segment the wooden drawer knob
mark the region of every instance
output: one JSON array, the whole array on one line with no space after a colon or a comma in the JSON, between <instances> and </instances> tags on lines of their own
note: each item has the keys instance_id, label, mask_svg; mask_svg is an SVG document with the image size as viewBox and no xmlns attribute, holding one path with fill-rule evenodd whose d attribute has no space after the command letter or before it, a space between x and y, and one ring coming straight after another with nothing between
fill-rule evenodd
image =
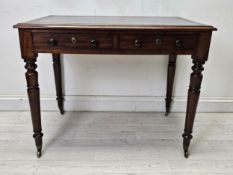
<instances>
[{"instance_id":1,"label":"wooden drawer knob","mask_svg":"<svg viewBox=\"0 0 233 175\"><path fill-rule=\"evenodd\" d=\"M96 40L94 39L93 38L90 42L91 47L93 48L97 48L99 44L100 43Z\"/></svg>"},{"instance_id":2,"label":"wooden drawer knob","mask_svg":"<svg viewBox=\"0 0 233 175\"><path fill-rule=\"evenodd\" d=\"M183 41L181 40L176 40L176 46L177 48L181 48L183 45Z\"/></svg>"},{"instance_id":3,"label":"wooden drawer knob","mask_svg":"<svg viewBox=\"0 0 233 175\"><path fill-rule=\"evenodd\" d=\"M162 44L162 40L159 38L158 37L155 41L156 45L161 45Z\"/></svg>"},{"instance_id":4,"label":"wooden drawer knob","mask_svg":"<svg viewBox=\"0 0 233 175\"><path fill-rule=\"evenodd\" d=\"M142 46L142 41L140 39L136 39L134 42L135 47L137 47L138 48Z\"/></svg>"},{"instance_id":5,"label":"wooden drawer knob","mask_svg":"<svg viewBox=\"0 0 233 175\"><path fill-rule=\"evenodd\" d=\"M57 41L53 38L50 38L48 41L48 45L51 46L56 46L57 45Z\"/></svg>"}]
</instances>

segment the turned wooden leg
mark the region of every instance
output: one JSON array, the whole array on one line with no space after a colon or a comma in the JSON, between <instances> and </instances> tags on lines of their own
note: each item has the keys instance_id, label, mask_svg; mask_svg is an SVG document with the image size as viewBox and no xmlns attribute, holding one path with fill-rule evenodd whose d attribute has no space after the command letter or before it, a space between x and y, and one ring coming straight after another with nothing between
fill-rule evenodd
<instances>
[{"instance_id":1,"label":"turned wooden leg","mask_svg":"<svg viewBox=\"0 0 233 175\"><path fill-rule=\"evenodd\" d=\"M173 55L169 55L169 59L167 73L167 85L166 100L165 98L166 104L166 112L165 114L167 117L170 111L170 108L172 100L172 95L174 80L175 73L176 67L176 61L177 55L171 54Z\"/></svg>"},{"instance_id":2,"label":"turned wooden leg","mask_svg":"<svg viewBox=\"0 0 233 175\"><path fill-rule=\"evenodd\" d=\"M192 138L192 132L195 116L199 98L201 85L203 75L202 74L203 69L204 71L203 64L205 63L204 61L200 61L194 58L193 59L193 64L194 64L192 68L193 72L191 73L189 90L188 91L188 95L187 108L185 124L184 132L182 136L183 136L183 142L184 156L187 158L189 154L188 151L189 146Z\"/></svg>"},{"instance_id":3,"label":"turned wooden leg","mask_svg":"<svg viewBox=\"0 0 233 175\"><path fill-rule=\"evenodd\" d=\"M35 63L36 61L36 59L31 60L27 60L25 59L26 64L25 68L27 69L26 73L27 89L30 107L31 111L31 115L33 127L34 134L33 135L37 149L37 156L38 158L41 157L42 145L42 137L43 135L41 125L40 105L40 97L38 81L38 74L36 70L37 66Z\"/></svg>"},{"instance_id":4,"label":"turned wooden leg","mask_svg":"<svg viewBox=\"0 0 233 175\"><path fill-rule=\"evenodd\" d=\"M62 89L62 84L61 71L60 54L52 54L53 58L53 64L55 80L56 90L57 101L58 107L60 111L61 114L64 114L64 101Z\"/></svg>"}]
</instances>

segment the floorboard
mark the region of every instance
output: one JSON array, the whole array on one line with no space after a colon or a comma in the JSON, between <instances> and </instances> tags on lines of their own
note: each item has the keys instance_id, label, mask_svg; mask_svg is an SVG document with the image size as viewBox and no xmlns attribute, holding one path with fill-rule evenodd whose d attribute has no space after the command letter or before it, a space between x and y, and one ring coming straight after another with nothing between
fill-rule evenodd
<instances>
[{"instance_id":1,"label":"floorboard","mask_svg":"<svg viewBox=\"0 0 233 175\"><path fill-rule=\"evenodd\" d=\"M43 154L41 159L36 158L34 142L32 138L32 128L30 114L29 112L0 112L0 174L5 175L52 175L56 174L101 175L185 175L210 175L228 175L233 174L233 113L198 113L195 122L193 138L190 149L190 156L187 160L183 157L182 142L182 135L185 116L185 113L171 113L167 118L161 113L135 113L113 112L68 112L63 116L56 112L42 112L42 120L44 136Z\"/></svg>"}]
</instances>

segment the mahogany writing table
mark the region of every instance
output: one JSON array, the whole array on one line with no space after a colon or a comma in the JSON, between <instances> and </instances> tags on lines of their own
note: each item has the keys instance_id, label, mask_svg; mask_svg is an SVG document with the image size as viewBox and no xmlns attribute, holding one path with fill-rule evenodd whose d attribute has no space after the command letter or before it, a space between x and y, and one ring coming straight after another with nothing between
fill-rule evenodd
<instances>
[{"instance_id":1,"label":"mahogany writing table","mask_svg":"<svg viewBox=\"0 0 233 175\"><path fill-rule=\"evenodd\" d=\"M26 63L26 76L31 114L32 119L35 143L37 148L37 156L40 157L42 149L42 136L43 136L41 124L40 98L38 80L38 74L36 70L37 66L36 64L38 53L51 53L53 57L53 63L55 79L57 99L58 106L61 114L64 114L63 103L64 99L62 91L60 54L128 54L135 55L139 54L150 55L166 54L169 55L169 59L167 75L166 115L170 113L170 107L172 99L172 93L176 62L177 55L184 54L191 55L193 62L192 72L190 78L190 84L188 92L187 110L186 115L185 126L183 136L183 147L185 157L188 157L188 149L192 135L192 130L201 88L203 65L207 61L211 39L212 32L216 30L213 26L205 25L187 20L182 18L172 17L117 17L95 16L49 16L24 23L19 23L13 27L19 29L19 34L22 57Z\"/></svg>"}]
</instances>

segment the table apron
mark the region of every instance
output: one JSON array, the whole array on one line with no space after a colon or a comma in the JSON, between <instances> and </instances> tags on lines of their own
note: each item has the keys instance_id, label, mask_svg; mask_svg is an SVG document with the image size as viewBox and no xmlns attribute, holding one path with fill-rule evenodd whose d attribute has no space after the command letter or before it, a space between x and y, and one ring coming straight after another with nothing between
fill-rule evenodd
<instances>
[{"instance_id":1,"label":"table apron","mask_svg":"<svg viewBox=\"0 0 233 175\"><path fill-rule=\"evenodd\" d=\"M76 54L130 54L134 55L143 54L147 55L154 54L152 55L161 54L193 54L196 52L199 38L199 33L193 32L167 32L145 31L122 31L82 30L73 30L75 31L67 30L32 30L32 34L34 50L37 53L53 53Z\"/></svg>"}]
</instances>

